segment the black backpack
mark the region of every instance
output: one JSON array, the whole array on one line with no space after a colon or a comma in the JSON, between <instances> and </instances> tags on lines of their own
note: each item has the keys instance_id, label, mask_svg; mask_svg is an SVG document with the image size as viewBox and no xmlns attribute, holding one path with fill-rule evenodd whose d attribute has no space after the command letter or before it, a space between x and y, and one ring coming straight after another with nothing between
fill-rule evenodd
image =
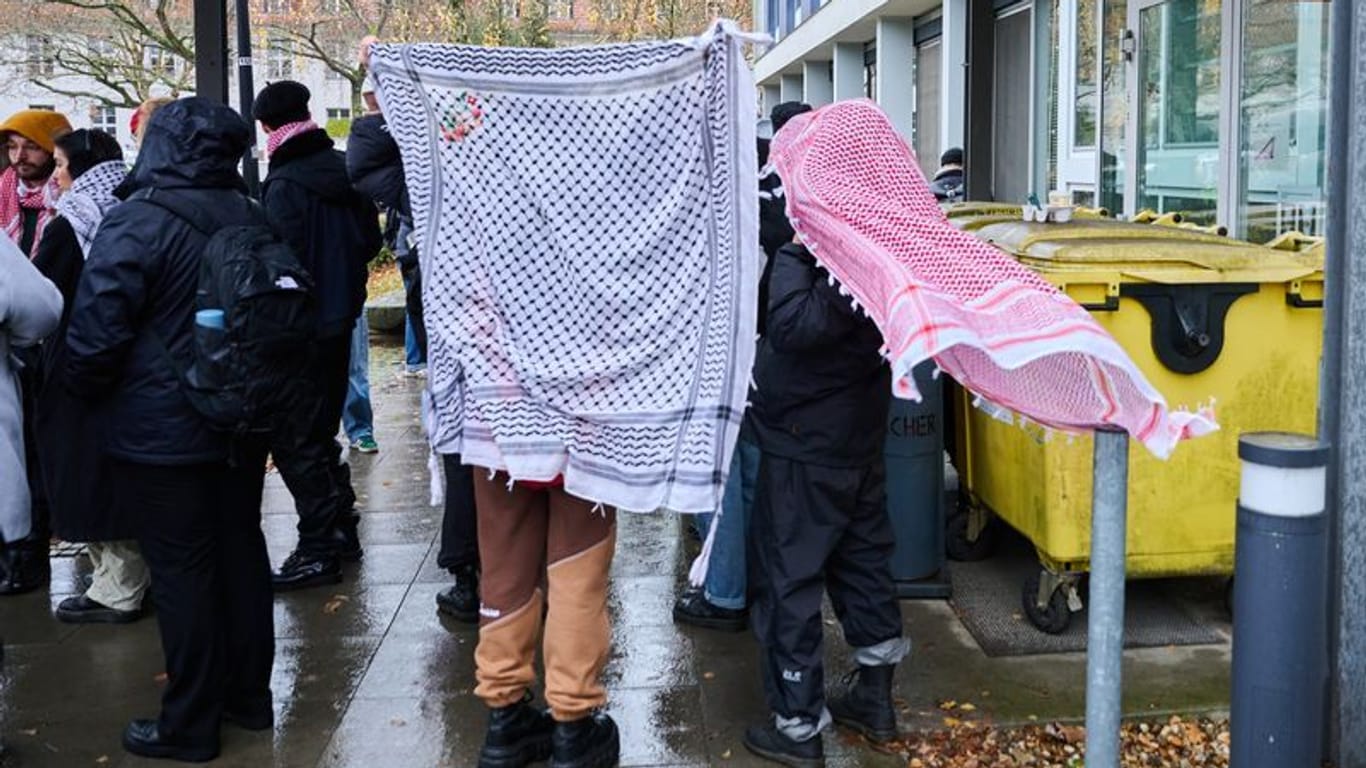
<instances>
[{"instance_id":1,"label":"black backpack","mask_svg":"<svg viewBox=\"0 0 1366 768\"><path fill-rule=\"evenodd\" d=\"M176 366L190 403L214 429L237 434L271 431L283 414L296 406L309 394L308 375L314 335L313 282L290 247L271 229L258 205L251 203L255 222L218 222L189 202L168 191L143 190L129 198L155 204L183 220L208 237L201 259L195 310L218 309L224 313L222 329L194 324L193 359L187 370Z\"/></svg>"}]
</instances>

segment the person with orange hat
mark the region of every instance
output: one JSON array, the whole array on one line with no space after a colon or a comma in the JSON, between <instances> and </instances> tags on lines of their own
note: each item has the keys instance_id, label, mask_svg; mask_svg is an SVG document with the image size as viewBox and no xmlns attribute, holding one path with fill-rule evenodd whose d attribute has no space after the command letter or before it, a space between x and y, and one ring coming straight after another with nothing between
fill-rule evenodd
<instances>
[{"instance_id":1,"label":"person with orange hat","mask_svg":"<svg viewBox=\"0 0 1366 768\"><path fill-rule=\"evenodd\" d=\"M65 116L54 111L29 109L14 113L0 125L0 138L7 147L9 166L0 177L0 223L9 237L31 258L35 255L45 224L52 214L58 192L53 176L55 139L71 131L71 125Z\"/></svg>"}]
</instances>

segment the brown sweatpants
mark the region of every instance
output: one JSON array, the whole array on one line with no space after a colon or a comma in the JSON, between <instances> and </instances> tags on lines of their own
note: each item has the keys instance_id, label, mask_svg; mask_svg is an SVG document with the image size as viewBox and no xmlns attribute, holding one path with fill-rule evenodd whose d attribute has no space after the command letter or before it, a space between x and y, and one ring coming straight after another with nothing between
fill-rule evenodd
<instances>
[{"instance_id":1,"label":"brown sweatpants","mask_svg":"<svg viewBox=\"0 0 1366 768\"><path fill-rule=\"evenodd\" d=\"M611 637L607 605L608 574L615 547L615 512L595 509L593 504L568 494L561 488L531 489L517 483L509 491L507 474L499 473L490 480L488 469L474 468L481 565L481 611L479 642L476 652L476 695L494 709L517 702L536 679L533 664L547 590L549 598L544 630L545 698L556 721L578 720L605 704L606 696L600 678L609 654Z\"/></svg>"}]
</instances>

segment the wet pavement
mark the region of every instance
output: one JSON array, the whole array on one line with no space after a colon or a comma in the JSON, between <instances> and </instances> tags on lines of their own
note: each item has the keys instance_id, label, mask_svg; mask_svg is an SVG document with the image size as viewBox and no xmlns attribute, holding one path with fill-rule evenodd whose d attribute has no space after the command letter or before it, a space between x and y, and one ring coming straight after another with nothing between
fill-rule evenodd
<instances>
[{"instance_id":1,"label":"wet pavement","mask_svg":"<svg viewBox=\"0 0 1366 768\"><path fill-rule=\"evenodd\" d=\"M379 454L351 456L366 552L340 585L280 596L276 601L277 656L273 682L278 723L273 733L253 734L225 726L220 766L430 767L475 765L487 714L472 694L475 629L437 616L434 598L451 580L436 564L441 512L427 505L426 453L417 411L421 381L398 376L399 348L378 345L371 360ZM609 711L622 727L622 766L769 765L750 757L741 744L742 729L764 713L752 637L676 627L671 620L671 604L686 575L690 547L675 517L622 515L612 585L615 648L606 675L610 693ZM53 606L76 591L89 563L81 557L56 559L51 592L0 599L0 633L5 643L5 668L0 674L0 737L8 747L0 767L157 766L123 753L118 740L127 720L156 713L163 667L154 619L127 626L67 626L50 618ZM1082 717L1085 662L1083 654L987 659L944 602L905 602L902 611L916 651L898 673L897 694L904 729L941 726L945 714L936 703L948 699L975 705L971 717L1006 724ZM1130 715L1227 709L1229 653L1226 646L1129 650L1125 662L1125 709ZM263 520L274 564L284 559L295 541L293 505L277 475L268 478ZM831 767L905 765L848 737L831 733L825 739ZM833 679L850 666L833 621L829 621L828 676Z\"/></svg>"}]
</instances>

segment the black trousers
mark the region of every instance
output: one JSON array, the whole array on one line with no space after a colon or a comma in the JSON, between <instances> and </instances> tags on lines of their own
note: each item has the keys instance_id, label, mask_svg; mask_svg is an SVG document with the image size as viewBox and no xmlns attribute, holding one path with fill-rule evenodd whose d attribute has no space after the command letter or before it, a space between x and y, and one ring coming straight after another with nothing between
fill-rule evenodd
<instances>
[{"instance_id":1,"label":"black trousers","mask_svg":"<svg viewBox=\"0 0 1366 768\"><path fill-rule=\"evenodd\" d=\"M42 459L37 432L37 406L43 383L39 374L39 357L36 349L19 350L24 365L19 374L22 395L23 433L27 480L30 492L31 529L26 541L46 552L51 534L51 515L47 492L40 465Z\"/></svg>"},{"instance_id":2,"label":"black trousers","mask_svg":"<svg viewBox=\"0 0 1366 768\"><path fill-rule=\"evenodd\" d=\"M760 464L749 546L750 581L753 598L751 620L761 650L764 687L770 710L783 717L819 722L824 709L822 593L827 591L851 647L867 648L902 636L901 618L889 566L895 543L885 501L886 469L882 461L861 468L832 468L801 463L763 454Z\"/></svg>"},{"instance_id":3,"label":"black trousers","mask_svg":"<svg viewBox=\"0 0 1366 768\"><path fill-rule=\"evenodd\" d=\"M425 356L427 349L427 337L422 299L422 278L417 254L414 252L409 256L398 260L400 270L405 286L405 308L412 326L415 343Z\"/></svg>"},{"instance_id":4,"label":"black trousers","mask_svg":"<svg viewBox=\"0 0 1366 768\"><path fill-rule=\"evenodd\" d=\"M351 483L349 466L341 462L339 446L336 439L347 390L351 340L348 334L319 340L315 345L315 357L311 371L313 398L296 409L274 434L271 449L275 462L287 487L294 497L298 516L299 549L307 554L329 556L337 553L342 540L335 533L339 527L354 524L350 514L356 500Z\"/></svg>"},{"instance_id":5,"label":"black trousers","mask_svg":"<svg viewBox=\"0 0 1366 768\"><path fill-rule=\"evenodd\" d=\"M464 566L479 564L479 557L477 533L477 516L474 495L473 468L463 464L458 454L442 455L445 484L445 504L442 524L441 543L438 555L438 566L452 572Z\"/></svg>"},{"instance_id":6,"label":"black trousers","mask_svg":"<svg viewBox=\"0 0 1366 768\"><path fill-rule=\"evenodd\" d=\"M121 510L137 515L140 547L150 569L151 586L168 674L159 721L160 733L174 743L197 746L217 745L223 708L257 710L272 703L269 685L274 656L273 600L270 565L259 521L266 451L263 445L239 446L234 467L225 463L182 466L154 466L116 460L113 472L115 499Z\"/></svg>"}]
</instances>

